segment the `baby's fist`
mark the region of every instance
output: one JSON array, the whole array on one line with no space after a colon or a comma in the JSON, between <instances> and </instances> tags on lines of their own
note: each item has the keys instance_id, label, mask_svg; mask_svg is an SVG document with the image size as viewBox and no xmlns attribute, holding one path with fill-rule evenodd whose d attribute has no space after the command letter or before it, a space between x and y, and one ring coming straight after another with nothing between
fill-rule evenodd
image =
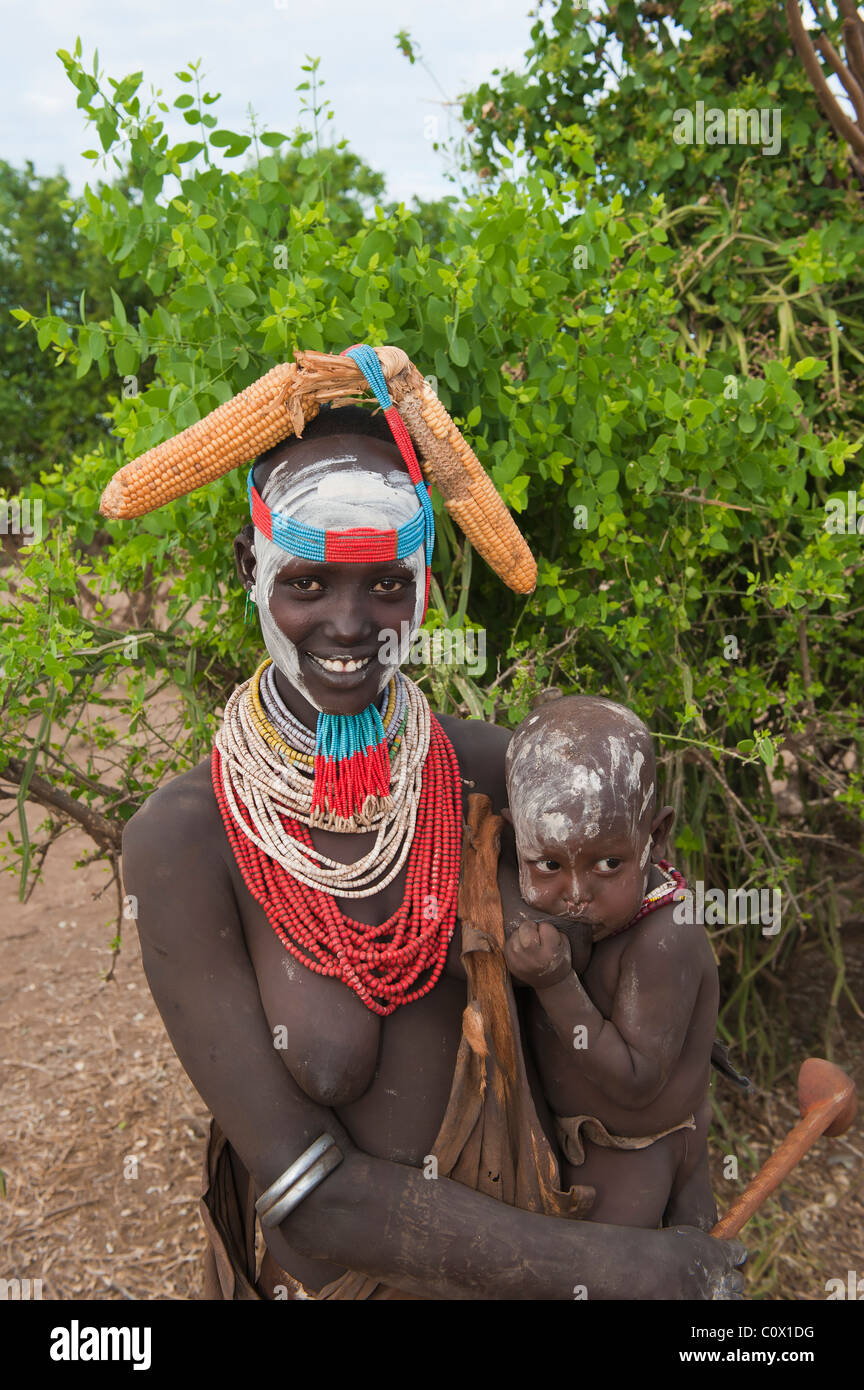
<instances>
[{"instance_id":1,"label":"baby's fist","mask_svg":"<svg viewBox=\"0 0 864 1390\"><path fill-rule=\"evenodd\" d=\"M504 951L506 962L512 975L526 985L542 990L558 983L570 973L572 967L570 946L567 938L550 923L524 920L519 927L506 941Z\"/></svg>"}]
</instances>

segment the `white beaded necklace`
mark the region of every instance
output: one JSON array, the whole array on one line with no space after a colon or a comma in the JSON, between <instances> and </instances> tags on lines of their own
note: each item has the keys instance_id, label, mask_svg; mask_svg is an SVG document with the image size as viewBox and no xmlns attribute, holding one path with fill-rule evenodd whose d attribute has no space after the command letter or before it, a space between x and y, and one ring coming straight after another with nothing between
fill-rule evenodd
<instances>
[{"instance_id":1,"label":"white beaded necklace","mask_svg":"<svg viewBox=\"0 0 864 1390\"><path fill-rule=\"evenodd\" d=\"M308 826L315 824L310 816L313 780L307 771L269 746L249 713L249 679L230 696L215 743L221 758L225 796L232 815L242 832L295 879L311 888L342 897L359 898L376 895L396 877L405 862L413 840L423 772L430 736L430 713L427 699L411 680L404 676L407 714L403 736L391 761L390 806L372 814L366 824L357 819L340 827L347 833L360 833L378 827L373 847L356 863L344 864L304 845L287 833L280 817L290 817ZM248 811L251 828L238 808L238 799Z\"/></svg>"}]
</instances>

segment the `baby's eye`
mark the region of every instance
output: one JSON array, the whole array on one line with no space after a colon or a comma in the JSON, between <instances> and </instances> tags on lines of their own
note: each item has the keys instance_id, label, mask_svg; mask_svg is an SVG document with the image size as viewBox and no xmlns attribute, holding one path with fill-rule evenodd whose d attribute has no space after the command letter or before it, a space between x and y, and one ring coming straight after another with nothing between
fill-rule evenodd
<instances>
[{"instance_id":1,"label":"baby's eye","mask_svg":"<svg viewBox=\"0 0 864 1390\"><path fill-rule=\"evenodd\" d=\"M542 859L535 862L537 868L544 872L557 872L561 867L559 863L552 859Z\"/></svg>"},{"instance_id":2,"label":"baby's eye","mask_svg":"<svg viewBox=\"0 0 864 1390\"><path fill-rule=\"evenodd\" d=\"M615 870L620 866L623 861L619 858L612 856L596 862L595 868L602 873L610 872Z\"/></svg>"}]
</instances>

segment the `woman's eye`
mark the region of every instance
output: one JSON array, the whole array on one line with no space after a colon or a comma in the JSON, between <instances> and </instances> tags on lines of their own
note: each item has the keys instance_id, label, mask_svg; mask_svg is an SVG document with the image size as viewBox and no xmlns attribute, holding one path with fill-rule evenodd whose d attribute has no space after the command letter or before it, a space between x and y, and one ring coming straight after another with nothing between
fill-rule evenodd
<instances>
[{"instance_id":1,"label":"woman's eye","mask_svg":"<svg viewBox=\"0 0 864 1390\"><path fill-rule=\"evenodd\" d=\"M608 872L617 869L623 861L619 858L613 857L608 857L597 862L595 867L601 872Z\"/></svg>"},{"instance_id":2,"label":"woman's eye","mask_svg":"<svg viewBox=\"0 0 864 1390\"><path fill-rule=\"evenodd\" d=\"M389 577L378 581L373 587L372 592L394 593L398 592L405 588L411 581L402 578L394 577Z\"/></svg>"},{"instance_id":3,"label":"woman's eye","mask_svg":"<svg viewBox=\"0 0 864 1390\"><path fill-rule=\"evenodd\" d=\"M295 589L300 592L307 593L315 592L322 589L323 587L320 581L310 576L302 576L284 581L288 586Z\"/></svg>"}]
</instances>

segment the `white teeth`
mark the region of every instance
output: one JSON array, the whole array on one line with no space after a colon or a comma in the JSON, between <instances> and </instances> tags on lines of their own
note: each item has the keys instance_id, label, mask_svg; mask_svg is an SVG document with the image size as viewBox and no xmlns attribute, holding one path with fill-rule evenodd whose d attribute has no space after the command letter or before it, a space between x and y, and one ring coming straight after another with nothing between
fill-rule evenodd
<instances>
[{"instance_id":1,"label":"white teeth","mask_svg":"<svg viewBox=\"0 0 864 1390\"><path fill-rule=\"evenodd\" d=\"M309 653L313 660L327 670L335 672L351 672L363 669L371 662L372 658L357 659L323 658Z\"/></svg>"}]
</instances>

